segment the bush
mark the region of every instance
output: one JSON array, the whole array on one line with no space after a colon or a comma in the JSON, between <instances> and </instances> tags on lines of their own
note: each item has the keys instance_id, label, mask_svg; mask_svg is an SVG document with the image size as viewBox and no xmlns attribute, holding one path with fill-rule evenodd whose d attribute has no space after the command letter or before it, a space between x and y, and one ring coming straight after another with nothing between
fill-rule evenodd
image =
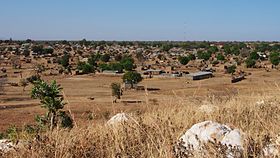
<instances>
[{"instance_id":1,"label":"bush","mask_svg":"<svg viewBox=\"0 0 280 158\"><path fill-rule=\"evenodd\" d=\"M69 64L69 58L70 58L68 54L64 54L60 60L57 62L60 64L65 68L68 68Z\"/></svg>"},{"instance_id":2,"label":"bush","mask_svg":"<svg viewBox=\"0 0 280 158\"><path fill-rule=\"evenodd\" d=\"M279 66L280 60L280 55L279 57L280 54L278 52L274 52L270 54L270 60L272 64L277 66L278 64Z\"/></svg>"},{"instance_id":3,"label":"bush","mask_svg":"<svg viewBox=\"0 0 280 158\"><path fill-rule=\"evenodd\" d=\"M234 65L230 65L232 66L227 67L227 73L233 74L236 70L236 66Z\"/></svg>"},{"instance_id":4,"label":"bush","mask_svg":"<svg viewBox=\"0 0 280 158\"><path fill-rule=\"evenodd\" d=\"M256 62L254 59L248 58L250 59L248 59L245 61L247 68L251 68L255 66Z\"/></svg>"},{"instance_id":5,"label":"bush","mask_svg":"<svg viewBox=\"0 0 280 158\"><path fill-rule=\"evenodd\" d=\"M123 67L126 71L132 71L134 67L134 60L133 59L129 57L129 58L122 59L121 62L121 63Z\"/></svg>"},{"instance_id":6,"label":"bush","mask_svg":"<svg viewBox=\"0 0 280 158\"><path fill-rule=\"evenodd\" d=\"M101 56L101 61L105 62L109 62L110 58L110 55L109 54L105 54Z\"/></svg>"},{"instance_id":7,"label":"bush","mask_svg":"<svg viewBox=\"0 0 280 158\"><path fill-rule=\"evenodd\" d=\"M185 56L181 57L181 55L178 59L181 64L184 65L188 64L189 60L189 58Z\"/></svg>"},{"instance_id":8,"label":"bush","mask_svg":"<svg viewBox=\"0 0 280 158\"><path fill-rule=\"evenodd\" d=\"M253 60L257 60L261 57L256 53L258 52L255 51L251 53L249 58Z\"/></svg>"},{"instance_id":9,"label":"bush","mask_svg":"<svg viewBox=\"0 0 280 158\"><path fill-rule=\"evenodd\" d=\"M198 57L199 59L203 59L207 61L207 59L208 61L211 56L211 53L209 52L205 52L199 51L198 53Z\"/></svg>"},{"instance_id":10,"label":"bush","mask_svg":"<svg viewBox=\"0 0 280 158\"><path fill-rule=\"evenodd\" d=\"M188 60L195 60L196 58L194 54L189 54L188 58L190 59Z\"/></svg>"},{"instance_id":11,"label":"bush","mask_svg":"<svg viewBox=\"0 0 280 158\"><path fill-rule=\"evenodd\" d=\"M225 56L221 53L220 52L217 56L217 60L222 61L226 60L225 59Z\"/></svg>"},{"instance_id":12,"label":"bush","mask_svg":"<svg viewBox=\"0 0 280 158\"><path fill-rule=\"evenodd\" d=\"M93 66L85 62L79 62L77 68L77 69L82 71L83 74L94 73L94 71L95 71Z\"/></svg>"}]
</instances>

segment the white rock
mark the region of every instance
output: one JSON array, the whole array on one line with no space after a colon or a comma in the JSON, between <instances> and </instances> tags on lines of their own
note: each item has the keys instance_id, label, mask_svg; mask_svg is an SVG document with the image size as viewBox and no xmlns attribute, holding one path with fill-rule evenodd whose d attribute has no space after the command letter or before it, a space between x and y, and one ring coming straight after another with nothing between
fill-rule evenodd
<instances>
[{"instance_id":1,"label":"white rock","mask_svg":"<svg viewBox=\"0 0 280 158\"><path fill-rule=\"evenodd\" d=\"M236 148L241 154L243 150L244 136L237 128L233 130L229 127L215 122L210 121L206 121L204 122L198 123L194 125L180 138L184 143L183 145L187 150L192 151L205 153L206 152L201 150L203 150L203 145L210 142L213 143L217 142L216 143L220 142L222 144L227 146L228 147L230 146ZM228 157L233 157L233 154L228 151L227 156Z\"/></svg>"},{"instance_id":2,"label":"white rock","mask_svg":"<svg viewBox=\"0 0 280 158\"><path fill-rule=\"evenodd\" d=\"M117 114L110 118L111 119L107 121L107 124L111 125L116 124L127 122L129 120L129 116L127 114L123 113L119 113Z\"/></svg>"},{"instance_id":3,"label":"white rock","mask_svg":"<svg viewBox=\"0 0 280 158\"><path fill-rule=\"evenodd\" d=\"M7 152L12 150L17 146L11 141L6 139L2 139L1 141L0 139L0 152Z\"/></svg>"},{"instance_id":4,"label":"white rock","mask_svg":"<svg viewBox=\"0 0 280 158\"><path fill-rule=\"evenodd\" d=\"M264 100L260 100L255 103L257 104L255 105L260 106L265 104L265 101Z\"/></svg>"},{"instance_id":5,"label":"white rock","mask_svg":"<svg viewBox=\"0 0 280 158\"><path fill-rule=\"evenodd\" d=\"M275 140L275 142L268 145L263 148L263 150L264 156L269 157L280 157L280 135L278 135Z\"/></svg>"},{"instance_id":6,"label":"white rock","mask_svg":"<svg viewBox=\"0 0 280 158\"><path fill-rule=\"evenodd\" d=\"M279 146L275 144L271 144L267 145L264 149L263 147L263 152L265 157L275 157L280 156L280 154L279 150L280 146Z\"/></svg>"},{"instance_id":7,"label":"white rock","mask_svg":"<svg viewBox=\"0 0 280 158\"><path fill-rule=\"evenodd\" d=\"M203 104L205 105L201 105L199 108L199 109L201 112L210 113L214 112L214 111L216 107L212 106L214 105L208 104Z\"/></svg>"}]
</instances>

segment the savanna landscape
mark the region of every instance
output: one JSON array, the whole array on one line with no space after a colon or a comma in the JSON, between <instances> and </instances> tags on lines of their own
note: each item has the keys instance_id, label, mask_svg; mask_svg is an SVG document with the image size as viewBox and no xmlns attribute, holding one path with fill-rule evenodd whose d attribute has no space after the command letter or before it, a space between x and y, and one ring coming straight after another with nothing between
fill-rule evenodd
<instances>
[{"instance_id":1,"label":"savanna landscape","mask_svg":"<svg viewBox=\"0 0 280 158\"><path fill-rule=\"evenodd\" d=\"M172 1L127 1L88 1L60 0L38 1L34 0L24 1L15 0L1 2L0 9L0 158L212 158L280 158L280 41L279 26L280 2L275 0L267 1L223 1L219 0L205 1L176 0Z\"/></svg>"}]
</instances>

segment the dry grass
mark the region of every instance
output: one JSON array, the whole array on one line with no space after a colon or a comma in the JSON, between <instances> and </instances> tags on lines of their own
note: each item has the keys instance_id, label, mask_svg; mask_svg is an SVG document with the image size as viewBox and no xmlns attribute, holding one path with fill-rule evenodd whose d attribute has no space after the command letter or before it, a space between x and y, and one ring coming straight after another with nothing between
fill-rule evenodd
<instances>
[{"instance_id":1,"label":"dry grass","mask_svg":"<svg viewBox=\"0 0 280 158\"><path fill-rule=\"evenodd\" d=\"M206 113L198 110L198 106L202 104L201 101L188 99L188 100L174 96L174 99L167 103L160 105L146 105L145 110L136 112L132 114L133 120L129 123L112 128L104 125L104 123L90 124L72 129L71 131L59 130L42 134L38 140L31 142L30 148L23 149L8 156L17 157L54 157L58 158L71 157L145 157L174 157L173 148L180 136L189 128L194 124L202 121L209 120L216 121L240 129L247 134L249 140L247 145L247 149L244 154L244 157L256 157L261 155L260 149L268 142L270 137L274 137L280 133L280 100L279 96L269 97L262 96L261 99L264 99L264 104L260 105L255 104L257 100L247 99L237 95L224 102L214 97L205 98L208 104L216 105L216 109L211 113ZM222 157L222 154L213 153L212 157Z\"/></svg>"}]
</instances>

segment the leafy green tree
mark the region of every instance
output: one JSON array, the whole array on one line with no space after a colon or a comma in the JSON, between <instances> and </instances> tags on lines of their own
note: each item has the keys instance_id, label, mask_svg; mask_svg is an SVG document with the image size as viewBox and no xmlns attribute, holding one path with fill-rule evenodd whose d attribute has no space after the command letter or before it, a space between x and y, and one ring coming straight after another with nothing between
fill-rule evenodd
<instances>
[{"instance_id":1,"label":"leafy green tree","mask_svg":"<svg viewBox=\"0 0 280 158\"><path fill-rule=\"evenodd\" d=\"M88 63L84 62L79 62L77 68L77 69L82 71L83 75L84 74L94 73L95 71L94 67Z\"/></svg>"},{"instance_id":2,"label":"leafy green tree","mask_svg":"<svg viewBox=\"0 0 280 158\"><path fill-rule=\"evenodd\" d=\"M254 59L248 58L248 60L247 58L245 62L247 67L247 68L251 68L255 66L256 62L256 60Z\"/></svg>"},{"instance_id":3,"label":"leafy green tree","mask_svg":"<svg viewBox=\"0 0 280 158\"><path fill-rule=\"evenodd\" d=\"M208 52L212 54L218 52L219 50L216 46L212 46L208 48Z\"/></svg>"},{"instance_id":4,"label":"leafy green tree","mask_svg":"<svg viewBox=\"0 0 280 158\"><path fill-rule=\"evenodd\" d=\"M178 59L181 64L184 65L188 64L189 60L189 58L185 56L182 57L181 55Z\"/></svg>"},{"instance_id":5,"label":"leafy green tree","mask_svg":"<svg viewBox=\"0 0 280 158\"><path fill-rule=\"evenodd\" d=\"M207 51L208 52L199 51L198 53L198 57L199 59L203 59L207 61L207 59L208 61L211 56L211 53Z\"/></svg>"},{"instance_id":6,"label":"leafy green tree","mask_svg":"<svg viewBox=\"0 0 280 158\"><path fill-rule=\"evenodd\" d=\"M67 54L65 53L59 61L59 65L60 63L65 69L69 69L68 68L70 64L69 63L69 58L70 58L69 54Z\"/></svg>"},{"instance_id":7,"label":"leafy green tree","mask_svg":"<svg viewBox=\"0 0 280 158\"><path fill-rule=\"evenodd\" d=\"M125 73L122 78L125 83L127 83L131 84L131 87L133 87L133 84L136 84L142 81L143 78L142 77L140 73L133 71L129 71Z\"/></svg>"},{"instance_id":8,"label":"leafy green tree","mask_svg":"<svg viewBox=\"0 0 280 158\"><path fill-rule=\"evenodd\" d=\"M124 56L120 63L122 64L123 68L127 71L132 71L134 67L134 61L132 57L128 56Z\"/></svg>"},{"instance_id":9,"label":"leafy green tree","mask_svg":"<svg viewBox=\"0 0 280 158\"><path fill-rule=\"evenodd\" d=\"M250 54L250 57L249 58L253 60L257 60L261 57L256 53L258 52L254 51Z\"/></svg>"},{"instance_id":10,"label":"leafy green tree","mask_svg":"<svg viewBox=\"0 0 280 158\"><path fill-rule=\"evenodd\" d=\"M60 113L64 111L61 110L63 109L65 104L63 98L61 94L61 90L62 90L61 86L56 83L56 81L53 81L49 84L42 80L38 80L40 81L36 81L33 88L31 93L31 97L35 99L40 99L41 105L41 107L47 109L47 113L45 117L40 117L36 119L42 120L46 120L45 121L44 123L49 124L50 131L51 130L53 130L57 125Z\"/></svg>"},{"instance_id":11,"label":"leafy green tree","mask_svg":"<svg viewBox=\"0 0 280 158\"><path fill-rule=\"evenodd\" d=\"M279 65L280 61L280 56L279 52L274 52L270 54L270 60L272 64L276 66Z\"/></svg>"},{"instance_id":12,"label":"leafy green tree","mask_svg":"<svg viewBox=\"0 0 280 158\"><path fill-rule=\"evenodd\" d=\"M44 48L42 51L43 54L53 54L54 50L53 48Z\"/></svg>"},{"instance_id":13,"label":"leafy green tree","mask_svg":"<svg viewBox=\"0 0 280 158\"><path fill-rule=\"evenodd\" d=\"M124 69L122 64L120 63L110 63L109 65L110 69L115 71L122 72L123 72L123 68Z\"/></svg>"},{"instance_id":14,"label":"leafy green tree","mask_svg":"<svg viewBox=\"0 0 280 158\"><path fill-rule=\"evenodd\" d=\"M221 53L220 52L217 56L217 60L222 61L226 60L225 59L225 56Z\"/></svg>"},{"instance_id":15,"label":"leafy green tree","mask_svg":"<svg viewBox=\"0 0 280 158\"><path fill-rule=\"evenodd\" d=\"M189 54L188 56L189 60L195 60L196 58L194 54Z\"/></svg>"},{"instance_id":16,"label":"leafy green tree","mask_svg":"<svg viewBox=\"0 0 280 158\"><path fill-rule=\"evenodd\" d=\"M119 100L122 94L121 84L119 83L112 83L111 86L112 92L112 96L116 98L113 100L113 101L115 104L118 98Z\"/></svg>"}]
</instances>

